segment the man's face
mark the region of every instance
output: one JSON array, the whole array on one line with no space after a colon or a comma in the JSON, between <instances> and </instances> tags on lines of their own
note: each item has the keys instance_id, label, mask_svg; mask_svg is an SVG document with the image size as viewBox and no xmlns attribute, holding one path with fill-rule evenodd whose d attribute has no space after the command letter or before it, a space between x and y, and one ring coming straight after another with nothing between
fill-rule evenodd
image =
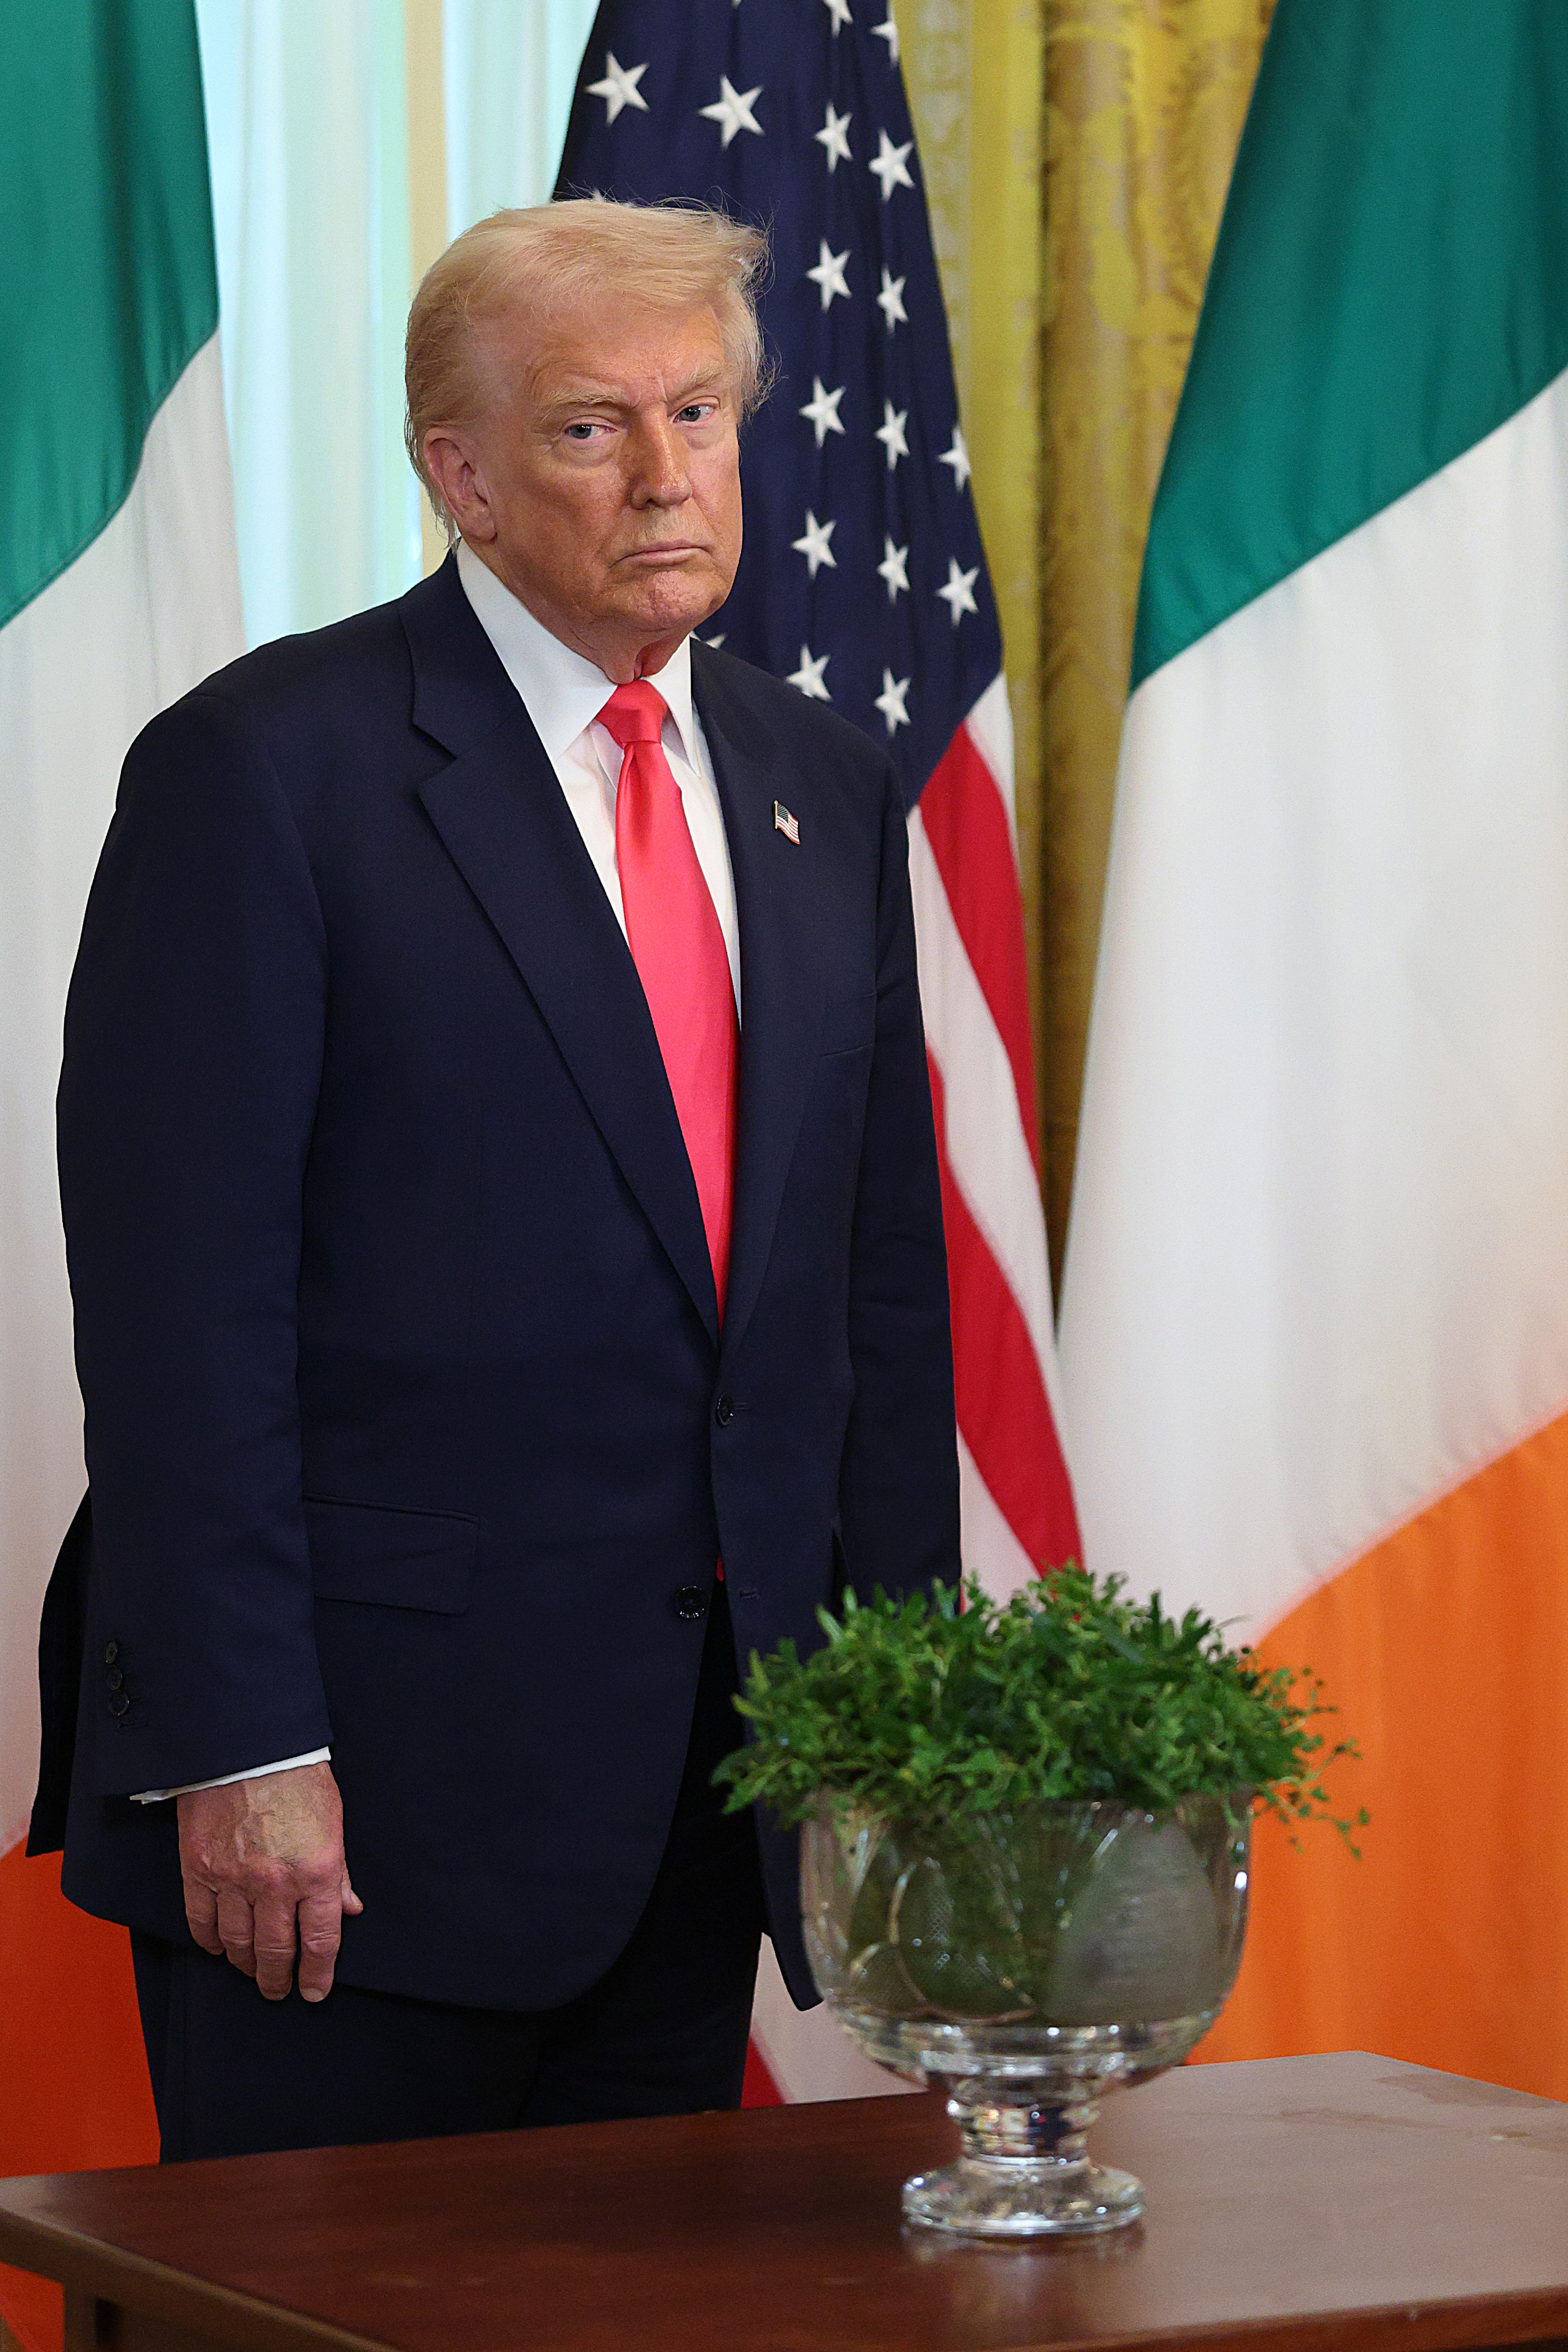
<instances>
[{"instance_id":1,"label":"man's face","mask_svg":"<svg viewBox=\"0 0 1568 2352\"><path fill-rule=\"evenodd\" d=\"M453 449L467 452L455 510L465 538L544 625L620 681L660 667L682 636L718 609L731 587L742 541L737 422L717 320L706 307L682 316L622 314L610 320L577 315L543 336L520 320L498 332L487 362L498 393L492 411L470 432L446 436Z\"/></svg>"}]
</instances>

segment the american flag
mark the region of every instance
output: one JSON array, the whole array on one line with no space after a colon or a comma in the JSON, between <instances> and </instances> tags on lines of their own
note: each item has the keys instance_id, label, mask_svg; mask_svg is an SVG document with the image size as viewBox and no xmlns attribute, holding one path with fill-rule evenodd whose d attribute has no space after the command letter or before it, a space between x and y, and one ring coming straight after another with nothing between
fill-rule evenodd
<instances>
[{"instance_id":1,"label":"american flag","mask_svg":"<svg viewBox=\"0 0 1568 2352\"><path fill-rule=\"evenodd\" d=\"M770 230L774 265L762 310L778 381L743 437L746 545L731 595L703 633L856 721L893 756L910 812L911 873L950 1259L965 1563L998 1595L1079 1551L1072 1497L1058 1435L1049 1273L1037 1169L1035 1096L1013 793L1012 735L997 614L981 543L940 288L889 0L602 0L579 78L556 192L645 201L677 196L712 202Z\"/></svg>"}]
</instances>

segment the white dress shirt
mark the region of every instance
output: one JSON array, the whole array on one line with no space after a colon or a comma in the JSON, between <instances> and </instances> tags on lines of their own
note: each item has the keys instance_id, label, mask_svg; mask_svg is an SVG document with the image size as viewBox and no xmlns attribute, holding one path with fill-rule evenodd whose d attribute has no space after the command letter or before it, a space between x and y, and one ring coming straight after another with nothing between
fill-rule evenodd
<instances>
[{"instance_id":1,"label":"white dress shirt","mask_svg":"<svg viewBox=\"0 0 1568 2352\"><path fill-rule=\"evenodd\" d=\"M534 725L623 934L626 922L616 855L616 801L623 751L597 718L615 685L596 666L555 637L469 549L460 542L456 563L464 593ZM721 924L739 1012L741 1002L739 932L732 872L711 759L691 697L689 636L651 680L668 706L660 741L679 790L693 845ZM174 1789L141 1792L132 1801L147 1804L331 1759L326 1748Z\"/></svg>"},{"instance_id":2,"label":"white dress shirt","mask_svg":"<svg viewBox=\"0 0 1568 2352\"><path fill-rule=\"evenodd\" d=\"M529 712L623 932L626 926L616 855L615 813L622 751L597 718L615 685L598 667L557 639L464 543L458 548L458 571L468 602ZM737 1001L740 1005L739 937L732 872L709 749L691 698L689 638L684 638L665 667L649 677L669 708L661 733L662 747L681 793L689 831L722 930Z\"/></svg>"}]
</instances>

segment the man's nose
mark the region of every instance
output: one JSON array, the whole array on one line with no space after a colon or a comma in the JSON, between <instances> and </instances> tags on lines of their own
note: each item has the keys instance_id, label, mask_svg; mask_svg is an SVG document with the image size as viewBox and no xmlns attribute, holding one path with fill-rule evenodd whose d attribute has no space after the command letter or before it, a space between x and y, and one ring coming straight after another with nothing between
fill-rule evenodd
<instances>
[{"instance_id":1,"label":"man's nose","mask_svg":"<svg viewBox=\"0 0 1568 2352\"><path fill-rule=\"evenodd\" d=\"M630 439L631 471L630 494L632 504L676 508L690 496L690 482L681 442L666 416L640 420Z\"/></svg>"}]
</instances>

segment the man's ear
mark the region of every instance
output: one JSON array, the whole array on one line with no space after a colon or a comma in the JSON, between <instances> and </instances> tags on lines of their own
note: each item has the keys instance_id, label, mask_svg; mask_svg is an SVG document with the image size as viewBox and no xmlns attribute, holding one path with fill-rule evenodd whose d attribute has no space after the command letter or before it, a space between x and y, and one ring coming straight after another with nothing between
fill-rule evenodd
<instances>
[{"instance_id":1,"label":"man's ear","mask_svg":"<svg viewBox=\"0 0 1568 2352\"><path fill-rule=\"evenodd\" d=\"M478 450L468 436L456 427L434 427L426 434L423 444L424 460L464 539L487 544L497 536L497 524L480 468Z\"/></svg>"}]
</instances>

